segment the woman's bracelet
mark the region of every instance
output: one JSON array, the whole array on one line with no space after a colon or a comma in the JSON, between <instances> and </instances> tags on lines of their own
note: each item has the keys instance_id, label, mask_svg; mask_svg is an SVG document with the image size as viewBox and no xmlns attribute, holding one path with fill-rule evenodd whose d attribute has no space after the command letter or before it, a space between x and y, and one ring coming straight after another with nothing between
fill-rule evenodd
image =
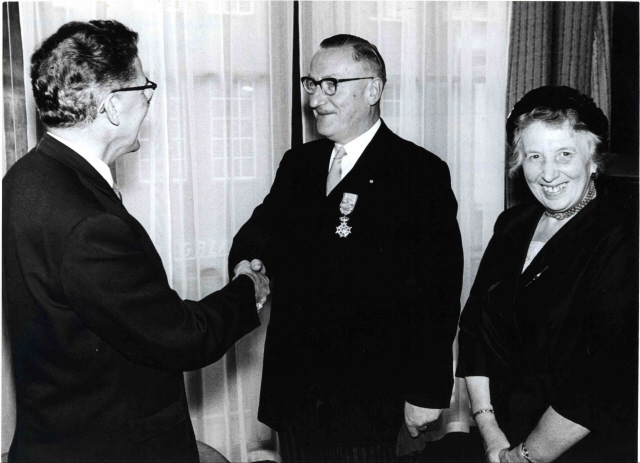
<instances>
[{"instance_id":1,"label":"woman's bracelet","mask_svg":"<svg viewBox=\"0 0 640 463\"><path fill-rule=\"evenodd\" d=\"M472 418L475 420L478 415L485 413L494 413L494 410L489 408L487 409L481 409L473 413Z\"/></svg>"},{"instance_id":2,"label":"woman's bracelet","mask_svg":"<svg viewBox=\"0 0 640 463\"><path fill-rule=\"evenodd\" d=\"M520 446L520 453L523 458L529 463L534 463L536 462L532 459L530 457L524 441L523 441Z\"/></svg>"}]
</instances>

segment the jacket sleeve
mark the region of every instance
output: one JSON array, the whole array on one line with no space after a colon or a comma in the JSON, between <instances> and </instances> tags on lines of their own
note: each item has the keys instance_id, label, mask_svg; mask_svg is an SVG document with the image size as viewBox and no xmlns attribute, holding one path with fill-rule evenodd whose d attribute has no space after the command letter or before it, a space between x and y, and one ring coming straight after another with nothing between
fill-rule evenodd
<instances>
[{"instance_id":1,"label":"jacket sleeve","mask_svg":"<svg viewBox=\"0 0 640 463\"><path fill-rule=\"evenodd\" d=\"M500 277L497 271L495 256L496 250L499 245L500 237L505 214L504 213L497 219L494 229L494 233L483 255L467 301L460 317L458 339L458 358L456 376L463 378L469 376L490 376L490 369L487 355L478 330L481 325L482 314L486 304L487 296L490 287L499 281Z\"/></svg>"},{"instance_id":2,"label":"jacket sleeve","mask_svg":"<svg viewBox=\"0 0 640 463\"><path fill-rule=\"evenodd\" d=\"M409 390L417 391L405 395L405 400L414 405L427 408L449 408L453 383L453 360L452 351L460 309L460 298L463 268L463 254L460 231L456 217L457 203L452 190L448 166L442 161L438 159L428 165L423 178L429 178L428 182L421 183L419 209L416 213L418 218L418 233L406 241L409 246L405 255L406 267L414 274L404 282L404 291L407 295L403 304L409 307L403 310L412 312L406 332L411 338L411 365L406 369L413 378L405 378L410 385Z\"/></svg>"},{"instance_id":3,"label":"jacket sleeve","mask_svg":"<svg viewBox=\"0 0 640 463\"><path fill-rule=\"evenodd\" d=\"M170 288L164 269L152 260L140 243L140 237L120 218L107 214L98 214L84 219L74 227L68 237L61 266L61 278L64 291L71 308L86 326L132 362L170 371L182 371L200 368L218 360L235 342L260 324L256 311L253 283L247 276L241 276L219 291L213 293L200 301L183 300Z\"/></svg>"},{"instance_id":4,"label":"jacket sleeve","mask_svg":"<svg viewBox=\"0 0 640 463\"><path fill-rule=\"evenodd\" d=\"M269 275L271 267L269 263L273 261L269 254L271 238L280 224L285 223L284 216L287 212L285 205L290 189L291 176L290 169L292 154L290 149L284 156L279 166L272 188L261 204L255 208L251 216L234 237L228 260L229 275L233 277L235 265L244 260L260 259L264 264Z\"/></svg>"}]
</instances>

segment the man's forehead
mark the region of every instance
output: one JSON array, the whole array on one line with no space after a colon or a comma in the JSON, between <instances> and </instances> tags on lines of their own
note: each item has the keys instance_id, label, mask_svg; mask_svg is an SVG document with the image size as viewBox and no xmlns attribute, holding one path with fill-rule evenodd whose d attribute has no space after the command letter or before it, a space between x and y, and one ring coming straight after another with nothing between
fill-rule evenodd
<instances>
[{"instance_id":1,"label":"man's forehead","mask_svg":"<svg viewBox=\"0 0 640 463\"><path fill-rule=\"evenodd\" d=\"M310 73L312 77L319 78L338 76L355 72L361 71L363 66L362 62L355 61L353 58L353 49L350 47L319 49L313 57L310 68Z\"/></svg>"},{"instance_id":2,"label":"man's forehead","mask_svg":"<svg viewBox=\"0 0 640 463\"><path fill-rule=\"evenodd\" d=\"M136 74L134 78L135 80L139 80L141 79L146 81L146 73L145 73L143 65L139 57L136 57L134 61L134 62L133 66L136 72Z\"/></svg>"}]
</instances>

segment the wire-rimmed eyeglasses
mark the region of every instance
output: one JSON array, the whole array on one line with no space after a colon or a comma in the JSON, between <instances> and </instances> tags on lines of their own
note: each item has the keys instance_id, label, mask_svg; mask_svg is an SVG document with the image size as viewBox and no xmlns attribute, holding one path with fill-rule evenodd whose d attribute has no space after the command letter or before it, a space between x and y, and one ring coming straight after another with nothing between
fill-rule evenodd
<instances>
[{"instance_id":1,"label":"wire-rimmed eyeglasses","mask_svg":"<svg viewBox=\"0 0 640 463\"><path fill-rule=\"evenodd\" d=\"M153 91L157 88L157 84L147 79L147 83L143 86L125 87L113 90L109 93L113 93L127 91L131 91L144 90L145 97L146 97L148 102L150 102L153 96Z\"/></svg>"},{"instance_id":2,"label":"wire-rimmed eyeglasses","mask_svg":"<svg viewBox=\"0 0 640 463\"><path fill-rule=\"evenodd\" d=\"M314 93L317 86L319 86L325 95L330 96L334 95L337 90L338 83L352 81L368 79L373 79L376 77L363 77L343 79L329 78L325 78L317 81L310 77L306 76L301 78L301 82L304 89L307 93L312 94Z\"/></svg>"}]
</instances>

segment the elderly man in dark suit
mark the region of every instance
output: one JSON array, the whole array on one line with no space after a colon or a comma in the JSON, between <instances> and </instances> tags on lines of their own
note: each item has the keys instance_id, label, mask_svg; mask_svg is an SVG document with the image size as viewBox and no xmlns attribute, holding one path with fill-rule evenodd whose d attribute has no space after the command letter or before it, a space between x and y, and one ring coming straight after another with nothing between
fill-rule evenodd
<instances>
[{"instance_id":1,"label":"elderly man in dark suit","mask_svg":"<svg viewBox=\"0 0 640 463\"><path fill-rule=\"evenodd\" d=\"M68 23L41 44L32 57L31 78L37 108L47 131L36 147L13 166L3 180L3 276L16 385L17 425L8 460L37 462L148 461L198 461L198 453L186 401L182 371L204 367L220 358L233 343L259 325L256 308L269 293L266 275L251 270L249 262L240 263L234 282L199 301L183 300L171 289L159 255L143 227L129 214L120 199L108 166L119 156L139 149L138 133L157 85L146 78L137 54L137 34L116 21L92 21L88 23Z\"/></svg>"},{"instance_id":2,"label":"elderly man in dark suit","mask_svg":"<svg viewBox=\"0 0 640 463\"><path fill-rule=\"evenodd\" d=\"M261 259L273 282L273 307L266 341L259 419L279 432L284 461L385 461L395 458L395 443L403 418L411 435L416 437L449 406L453 382L452 344L458 319L463 257L459 229L456 219L457 204L451 189L448 167L437 156L393 134L380 118L380 101L386 78L384 62L375 45L351 35L339 35L324 40L311 63L309 76L301 78L316 118L318 132L326 138L308 143L286 153L279 167L272 189L234 239L229 262L231 270L244 259Z\"/></svg>"}]
</instances>

